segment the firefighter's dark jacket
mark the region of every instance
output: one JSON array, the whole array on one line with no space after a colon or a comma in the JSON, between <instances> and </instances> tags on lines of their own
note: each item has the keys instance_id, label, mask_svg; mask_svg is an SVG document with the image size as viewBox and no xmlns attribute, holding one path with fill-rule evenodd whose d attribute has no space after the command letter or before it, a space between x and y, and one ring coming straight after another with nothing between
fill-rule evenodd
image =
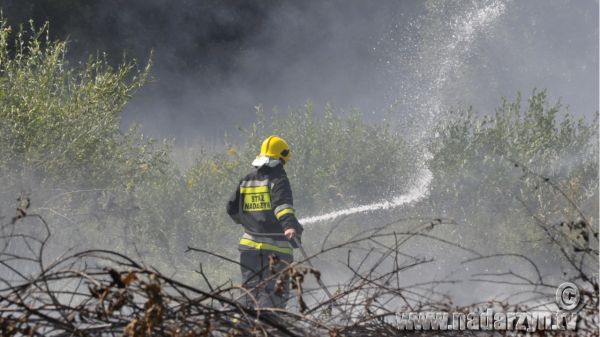
<instances>
[{"instance_id":1,"label":"firefighter's dark jacket","mask_svg":"<svg viewBox=\"0 0 600 337\"><path fill-rule=\"evenodd\" d=\"M270 235L270 239L281 240L286 240L283 232L289 228L294 228L299 239L303 230L294 213L292 192L288 178L282 164L278 164L274 167L263 166L250 173L240 180L239 184L227 204L227 213L237 224L242 224L246 232L256 236L262 233L281 233L281 237ZM291 241L292 247L297 246Z\"/></svg>"}]
</instances>

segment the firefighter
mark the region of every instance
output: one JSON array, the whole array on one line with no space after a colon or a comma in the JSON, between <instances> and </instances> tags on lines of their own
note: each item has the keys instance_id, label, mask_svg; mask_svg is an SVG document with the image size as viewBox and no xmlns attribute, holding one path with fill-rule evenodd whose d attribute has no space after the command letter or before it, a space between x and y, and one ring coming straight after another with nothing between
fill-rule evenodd
<instances>
[{"instance_id":1,"label":"firefighter","mask_svg":"<svg viewBox=\"0 0 600 337\"><path fill-rule=\"evenodd\" d=\"M284 167L291 157L291 151L286 141L278 136L270 136L264 140L261 146L260 153L252 163L255 169L244 177L239 183L227 204L227 213L237 223L242 225L245 232L239 241L240 261L243 286L252 296L243 296L242 303L248 306L271 307L284 308L287 302L289 293L289 276L284 273L276 274L293 261L293 249L298 247L303 230L294 213L292 191Z\"/></svg>"}]
</instances>

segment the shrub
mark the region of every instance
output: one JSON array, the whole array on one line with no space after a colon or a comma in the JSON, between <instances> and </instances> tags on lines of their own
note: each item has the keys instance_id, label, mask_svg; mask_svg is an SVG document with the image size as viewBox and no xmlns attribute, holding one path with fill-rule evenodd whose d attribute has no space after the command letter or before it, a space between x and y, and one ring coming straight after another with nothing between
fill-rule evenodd
<instances>
[{"instance_id":1,"label":"shrub","mask_svg":"<svg viewBox=\"0 0 600 337\"><path fill-rule=\"evenodd\" d=\"M0 18L0 175L3 185L3 192L11 197L2 199L13 207L14 197L22 190L31 192L37 211L47 212L52 223L60 223L61 233L70 233L63 238L66 246L80 245L107 246L131 250L133 241L151 242L155 247L168 247L165 229L177 224L179 210L174 209L167 193L176 195L181 177L169 157L169 146L146 138L135 127L126 132L120 131L120 114L132 95L147 82L151 63L140 69L134 61L125 61L117 67L110 66L105 55L89 58L84 64L72 65L67 60L67 42L50 40L47 24L38 29L31 22L28 29L22 29L16 32ZM157 208L162 202L165 206Z\"/></svg>"},{"instance_id":2,"label":"shrub","mask_svg":"<svg viewBox=\"0 0 600 337\"><path fill-rule=\"evenodd\" d=\"M533 240L536 235L524 223L530 223L530 212L559 222L563 219L573 221L577 215L573 207L565 203L565 199L547 184L541 184L535 175L546 177L554 182L570 196L575 203L586 206L586 214L597 214L598 167L597 116L592 121L575 118L565 111L559 102L552 104L548 103L545 91L538 92L534 91L524 108L519 94L513 103L505 100L493 115L479 117L470 110L454 112L449 119L438 124L435 131L437 138L428 146L433 155L430 166L434 174L433 190L431 198L433 210L438 213L445 213L467 223L486 228L486 233L491 228L498 229L497 236L503 237L514 236ZM535 174L523 175L523 171L514 165L525 167ZM524 233L526 226L530 232Z\"/></svg>"},{"instance_id":3,"label":"shrub","mask_svg":"<svg viewBox=\"0 0 600 337\"><path fill-rule=\"evenodd\" d=\"M86 186L127 184L127 181L114 181L120 177L141 177L146 171L145 167L153 165L164 153L154 151L150 142L140 138L136 130L122 134L119 129L119 116L124 106L134 92L146 83L150 64L141 70L137 70L135 63L124 63L116 68L110 66L105 57L90 58L86 63L78 67L70 66L66 59L67 45L65 41L51 41L48 36L48 25L36 29L32 23L30 30L20 30L12 42L12 29L0 20L0 129L2 133L2 169L11 173L27 172L55 184L75 183Z\"/></svg>"},{"instance_id":4,"label":"shrub","mask_svg":"<svg viewBox=\"0 0 600 337\"><path fill-rule=\"evenodd\" d=\"M258 153L262 140L272 134L280 135L290 143L292 158L286 169L293 189L295 206L300 217L342 208L358 203L378 201L394 193L399 193L408 186L417 158L402 137L391 132L387 126L380 123L367 124L357 112L343 118L332 106L327 106L322 116L316 115L311 104L286 114L274 113L269 119L259 107L257 113L257 119L249 129L241 129L247 139L241 147L227 145L227 151L215 153L205 151L186 174L186 180L194 201L193 214L205 224L204 230L212 232L217 229L232 232L241 230L233 226L225 213L225 203L242 176L252 169L250 164ZM217 242L221 242L222 236L218 234Z\"/></svg>"}]
</instances>

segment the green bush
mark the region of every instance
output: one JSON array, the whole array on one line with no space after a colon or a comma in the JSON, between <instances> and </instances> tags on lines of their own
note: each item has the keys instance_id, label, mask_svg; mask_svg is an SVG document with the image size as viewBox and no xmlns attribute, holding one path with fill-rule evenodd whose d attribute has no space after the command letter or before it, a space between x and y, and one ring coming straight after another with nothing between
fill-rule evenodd
<instances>
[{"instance_id":1,"label":"green bush","mask_svg":"<svg viewBox=\"0 0 600 337\"><path fill-rule=\"evenodd\" d=\"M156 247L168 247L165 229L178 224L180 210L166 202L178 187L185 192L181 177L169 157L170 153L168 144L159 144L142 136L136 127L124 133L120 131L120 114L132 95L147 82L151 64L139 69L133 60L112 68L105 56L91 57L84 64L72 65L67 60L67 42L50 40L47 24L38 29L31 22L28 28L16 32L0 18L0 175L4 193L10 196L9 202L22 190L31 192L34 205L56 224L65 245L103 246L132 251L132 241L149 242ZM164 203L164 207L155 207Z\"/></svg>"},{"instance_id":2,"label":"green bush","mask_svg":"<svg viewBox=\"0 0 600 337\"><path fill-rule=\"evenodd\" d=\"M225 151L203 149L191 168L183 170L173 161L171 147L167 142L161 144L146 138L135 128L125 132L120 131L120 113L133 94L147 82L151 65L139 69L133 60L112 68L104 56L91 58L83 64L71 65L66 61L67 43L48 39L47 26L15 32L0 19L0 181L3 185L2 209L13 209L14 196L22 190L31 191L35 211L43 213L53 225L62 247L78 246L117 249L131 255L141 254L152 264L164 270L187 270L185 275L191 278L200 260L205 264L218 263L209 257L182 254L188 245L215 251L236 259L236 242L241 230L225 215L225 203L241 177L249 171L263 139L272 134L283 136L292 146L292 159L286 167L292 186L298 215L302 217L393 197L408 190L423 164L422 149L409 144L382 121L366 122L359 113L345 114L328 105L322 113L315 113L311 105L285 113L274 113L269 117L258 107L256 121L247 129L241 129L244 139L239 146L225 142ZM427 146L432 157L428 162L434 178L429 199L414 209L402 209L403 215L420 212L422 216L451 216L462 222L478 227L478 231L463 232L469 246L484 245L490 240L481 240L481 231L500 237L514 247L523 238L536 240L536 233L525 223L532 223L529 212L557 219L572 219L578 215L560 194L513 166L513 161L524 165L534 172L549 177L588 214L598 214L598 120L576 119L564 112L560 104L548 104L545 92L534 92L524 109L520 96L513 102L504 101L495 114L479 117L470 110L456 112L438 124L432 134L436 135ZM203 268L212 277L223 280L238 272L233 264L230 269ZM361 230L370 224L354 224L345 227L345 231ZM319 230L328 231L325 223Z\"/></svg>"},{"instance_id":3,"label":"green bush","mask_svg":"<svg viewBox=\"0 0 600 337\"><path fill-rule=\"evenodd\" d=\"M544 90L538 93L534 91L524 108L519 94L514 102L504 101L494 114L479 117L470 110L454 112L449 120L439 123L435 131L437 137L428 145L433 156L430 167L434 174L433 188L431 197L432 211L454 217L460 221L478 226L483 231L494 233L503 238L502 242L510 242L509 236L515 239L510 244L515 245L517 241L538 238L531 226L524 226L525 222L532 224L531 215L541 216L556 222L574 220L577 216L574 208L567 203L564 197L536 175L550 178L576 203L584 206L587 214L592 215L597 214L598 166L598 121L597 114L593 120L577 119L564 111L560 103L549 104ZM535 174L523 174L523 166ZM474 238L473 242L486 242Z\"/></svg>"},{"instance_id":4,"label":"green bush","mask_svg":"<svg viewBox=\"0 0 600 337\"><path fill-rule=\"evenodd\" d=\"M119 114L133 93L146 83L150 65L138 71L134 63L125 63L113 70L104 57L91 58L83 65L74 68L66 60L67 44L63 41L52 41L48 38L47 25L37 30L32 23L30 30L21 30L12 41L13 30L0 20L0 117L2 170L13 173L26 172L54 184L66 185L74 183L86 186L129 184L133 181L114 181L120 177L132 179L142 179L147 167L164 157L164 152L156 152L149 141L140 138L135 130L124 134L119 131Z\"/></svg>"},{"instance_id":5,"label":"green bush","mask_svg":"<svg viewBox=\"0 0 600 337\"><path fill-rule=\"evenodd\" d=\"M316 116L310 103L303 109L292 111L283 115L276 113L268 119L259 108L256 121L249 130L243 130L247 140L242 148L230 146L226 153L203 154L198 161L186 174L186 180L197 204L195 210L199 216L205 215L217 224L228 220L223 218L225 201L233 191L240 178L251 170L251 162L258 153L262 140L271 134L280 135L290 143L292 158L286 168L294 193L295 206L301 216L338 209L354 204L376 201L408 188L407 182L414 174L415 155L399 135L391 133L386 125L365 123L358 113L341 118L332 106L327 106L322 116Z\"/></svg>"},{"instance_id":6,"label":"green bush","mask_svg":"<svg viewBox=\"0 0 600 337\"><path fill-rule=\"evenodd\" d=\"M91 58L83 64L70 64L67 60L67 42L49 40L47 24L37 30L32 23L29 29L16 32L2 22L0 34L0 176L6 187L4 191L11 196L3 208L12 209L12 197L24 189L32 192L33 203L56 227L62 243L66 246L113 248L132 254L141 253L156 264L176 268L198 263L194 257L181 258L187 245L218 251L233 257L240 228L233 225L225 213L225 202L241 177L251 169L250 163L257 153L262 139L271 134L280 134L292 144L293 159L287 167L293 187L299 215L307 215L382 198L402 190L402 184L412 175L411 166L415 158L400 136L392 133L386 125L365 123L357 112L344 118L329 105L319 117L310 105L283 115L278 113L269 118L259 109L256 121L250 129L241 131L246 139L241 146L227 145L227 153L204 150L193 167L182 173L172 159L170 146L147 139L135 128L125 132L120 131L120 114L132 95L148 81L150 67L138 68L133 60L111 68L105 56Z\"/></svg>"}]
</instances>

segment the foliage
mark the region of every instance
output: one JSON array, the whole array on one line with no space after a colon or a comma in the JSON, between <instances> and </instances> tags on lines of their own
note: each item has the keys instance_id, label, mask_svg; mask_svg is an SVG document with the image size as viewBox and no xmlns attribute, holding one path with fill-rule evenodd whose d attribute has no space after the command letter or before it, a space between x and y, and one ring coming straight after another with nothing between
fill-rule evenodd
<instances>
[{"instance_id":1,"label":"foliage","mask_svg":"<svg viewBox=\"0 0 600 337\"><path fill-rule=\"evenodd\" d=\"M248 144L258 144L271 133L280 134L290 141L292 149L292 161L287 170L291 180L296 183L295 189L300 207L313 211L328 211L352 204L370 202L389 196L393 193L401 193L406 187L406 183L413 175L417 156L399 134L393 133L385 123L379 122L372 124L365 123L359 113L354 113L344 117L331 106L326 106L322 118L318 118L314 113L312 105L308 104L304 109L291 112L286 116L274 115L269 123L259 119L248 136Z\"/></svg>"},{"instance_id":2,"label":"foliage","mask_svg":"<svg viewBox=\"0 0 600 337\"><path fill-rule=\"evenodd\" d=\"M164 158L164 152L154 151L152 143L141 138L135 130L124 134L119 131L119 114L133 93L146 82L150 64L141 70L136 70L135 63L125 63L115 69L108 65L105 57L90 58L82 67L71 67L66 60L67 44L63 41L49 41L47 25L37 29L31 24L30 30L18 32L14 42L14 48L10 48L12 29L1 22L0 27L0 128L2 136L2 171L11 173L26 172L55 184L66 185L76 183L89 186L122 184L128 186L143 178L149 167ZM127 177L127 180L114 181L120 177Z\"/></svg>"},{"instance_id":3,"label":"foliage","mask_svg":"<svg viewBox=\"0 0 600 337\"><path fill-rule=\"evenodd\" d=\"M13 196L23 190L31 192L37 210L45 213L51 223L59 223L64 234L63 246L81 245L102 248L108 247L145 256L155 265L182 270L199 261L184 256L183 251L190 245L236 257L236 239L241 231L225 214L225 202L241 177L248 172L262 140L270 134L277 134L289 141L292 148L292 160L286 166L300 217L393 197L409 188L423 161L421 149L409 144L382 121L366 122L359 113L345 114L328 105L323 112L315 112L311 104L287 113L274 113L269 117L258 107L256 121L248 129L241 129L244 139L239 146L225 141L226 151L202 150L193 166L182 171L171 158L171 146L167 143L159 144L145 137L135 128L124 132L120 130L120 113L132 95L148 81L150 63L140 70L133 60L112 68L104 56L93 57L83 64L73 65L66 61L67 43L48 39L47 26L14 32L6 23L0 23L0 179L4 188L3 209L12 208ZM524 164L531 171L547 177L588 214L598 214L598 167L597 120L574 119L559 103L550 105L544 91L533 93L525 106L519 95L513 103L505 100L493 115L478 116L471 110L453 112L449 119L440 121L427 148L432 156L428 162L434 176L429 201L421 205L420 215L444 215L481 228L516 244L521 237L535 239L537 234L521 224L531 223L531 214L574 223L578 212L551 188L513 168L514 163ZM210 276L229 276L238 270L206 269ZM485 240L470 238L468 244L485 244ZM201 258L204 263L212 263L210 258Z\"/></svg>"},{"instance_id":4,"label":"foliage","mask_svg":"<svg viewBox=\"0 0 600 337\"><path fill-rule=\"evenodd\" d=\"M5 193L15 195L21 190L33 193L33 199L44 203L38 206L61 220L63 229L75 234L65 237L65 245L111 245L125 250L132 249L132 243L141 240L152 243L158 251L168 248L169 235L163 233L168 224L178 226L179 212L177 198L163 197L170 195L178 196L184 188L179 173L169 157L170 151L167 143L161 145L143 136L135 127L126 132L120 131L120 114L132 95L148 81L150 63L140 69L134 61L125 61L116 68L110 65L105 55L89 58L84 64L72 65L67 60L67 42L50 40L47 23L38 29L30 22L30 27L16 32L0 20L0 175Z\"/></svg>"},{"instance_id":5,"label":"foliage","mask_svg":"<svg viewBox=\"0 0 600 337\"><path fill-rule=\"evenodd\" d=\"M50 40L47 24L38 29L31 23L29 29L16 32L2 22L0 53L0 174L8 192L15 196L22 189L33 193L33 200L41 200L40 210L45 210L52 223L61 221L63 229L73 234L65 237L65 246L81 245L108 246L142 255L171 266L191 262L178 259L187 245L191 244L236 255L230 248L241 229L232 225L224 211L225 201L242 175L248 171L262 139L272 133L281 134L292 144L293 160L287 167L301 214L341 207L382 197L396 191L397 184L410 176L410 164L414 159L400 136L392 133L385 125L365 123L358 113L342 118L333 107L327 107L321 117L316 115L310 105L286 115L275 114L269 119L259 108L256 121L250 129L242 131L247 139L241 147L229 145L227 153L205 150L194 165L183 174L170 157L170 146L146 138L135 128L123 133L119 125L121 111L132 95L148 81L150 64L139 70L134 60L112 68L106 56L92 57L84 64L72 65L67 60L67 42Z\"/></svg>"},{"instance_id":6,"label":"foliage","mask_svg":"<svg viewBox=\"0 0 600 337\"><path fill-rule=\"evenodd\" d=\"M187 185L193 195L195 216L207 219L211 230L221 227L223 223L231 223L224 213L224 204L241 178L252 169L250 164L258 152L262 140L271 134L280 135L290 143L292 158L285 167L291 182L294 193L294 202L300 216L343 208L349 205L381 199L392 194L402 192L397 186L406 186L406 182L413 175L416 156L400 136L391 132L386 125L365 123L358 112L344 118L331 106L327 106L322 116L318 116L309 103L303 108L285 114L275 113L268 119L261 108L257 108L257 119L248 130L241 129L247 138L241 148L230 145L225 153L203 153L197 162L186 174Z\"/></svg>"},{"instance_id":7,"label":"foliage","mask_svg":"<svg viewBox=\"0 0 600 337\"><path fill-rule=\"evenodd\" d=\"M449 120L438 125L435 132L437 137L429 146L433 156L430 166L434 174L432 201L433 209L450 214L460 220L480 226L494 226L503 228L499 235L522 235L520 228L524 222L531 222L527 210L536 209L536 215L574 221L577 215L573 207L564 203L564 198L545 186L541 186L533 179L524 176L513 166L523 165L536 174L553 178L575 203L587 206L586 214L597 214L598 165L597 116L591 121L575 118L563 110L560 101L552 105L547 102L545 91L538 92L534 91L524 108L519 94L514 102L504 101L495 114L479 117L470 110L455 112Z\"/></svg>"}]
</instances>

